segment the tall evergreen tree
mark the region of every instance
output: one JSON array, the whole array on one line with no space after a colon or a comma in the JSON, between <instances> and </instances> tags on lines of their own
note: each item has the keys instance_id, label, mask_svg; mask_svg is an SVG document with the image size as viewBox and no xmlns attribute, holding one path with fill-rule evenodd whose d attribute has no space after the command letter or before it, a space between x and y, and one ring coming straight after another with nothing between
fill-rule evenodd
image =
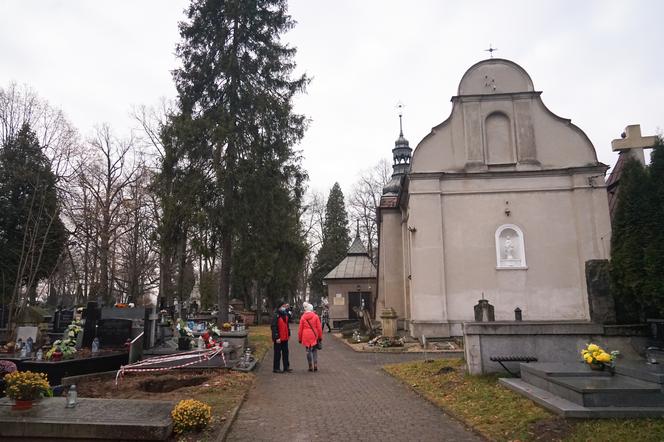
<instances>
[{"instance_id":1,"label":"tall evergreen tree","mask_svg":"<svg viewBox=\"0 0 664 442\"><path fill-rule=\"evenodd\" d=\"M65 228L59 217L60 211L56 188L56 178L35 134L25 123L15 137L9 139L0 151L0 302L9 303L24 287L33 298L36 286L41 279L50 275L57 263L66 240Z\"/></svg>"},{"instance_id":2,"label":"tall evergreen tree","mask_svg":"<svg viewBox=\"0 0 664 442\"><path fill-rule=\"evenodd\" d=\"M645 267L644 251L652 239L651 198L649 182L647 170L635 159L630 159L625 162L620 179L618 201L612 227L611 252L611 271L612 293L616 303L617 320L623 323L643 321L648 313L650 304L644 271Z\"/></svg>"},{"instance_id":3,"label":"tall evergreen tree","mask_svg":"<svg viewBox=\"0 0 664 442\"><path fill-rule=\"evenodd\" d=\"M257 168L256 161L267 160L272 161L270 172L280 177L284 190L292 183L294 158L292 147L303 136L306 118L293 112L293 97L304 89L308 81L306 76L291 78L296 50L283 43L280 37L295 24L287 12L286 0L193 0L186 13L188 21L180 24L181 41L176 50L183 66L174 73L183 118L191 120L198 127L201 137L190 147L192 155L204 158L213 166L214 182L218 195L215 218L220 239L221 265L219 288L219 321L226 321L233 253L238 234L250 224L244 216L242 194L249 187L248 180ZM266 214L255 211L251 215L259 217Z\"/></svg>"},{"instance_id":4,"label":"tall evergreen tree","mask_svg":"<svg viewBox=\"0 0 664 442\"><path fill-rule=\"evenodd\" d=\"M312 299L317 302L325 295L323 284L323 278L345 257L349 247L350 239L348 225L348 218L344 200L344 196L339 184L335 183L330 191L326 206L326 210L325 221L323 229L323 242L318 252L311 272L310 281L310 287Z\"/></svg>"},{"instance_id":5,"label":"tall evergreen tree","mask_svg":"<svg viewBox=\"0 0 664 442\"><path fill-rule=\"evenodd\" d=\"M649 239L644 250L644 269L645 277L644 290L650 305L650 310L660 318L664 318L664 143L661 137L658 137L657 143L651 154L651 161L648 167L649 183L648 197L650 201L649 210L646 214L649 231Z\"/></svg>"}]
</instances>

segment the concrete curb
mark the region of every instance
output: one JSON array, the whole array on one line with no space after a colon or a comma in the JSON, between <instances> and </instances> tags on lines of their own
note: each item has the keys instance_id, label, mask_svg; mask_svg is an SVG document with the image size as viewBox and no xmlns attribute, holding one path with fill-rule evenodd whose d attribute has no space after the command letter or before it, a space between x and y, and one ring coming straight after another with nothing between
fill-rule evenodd
<instances>
[{"instance_id":1,"label":"concrete curb","mask_svg":"<svg viewBox=\"0 0 664 442\"><path fill-rule=\"evenodd\" d=\"M253 381L251 386L245 391L237 406L232 409L227 420L219 431L216 438L216 442L225 442L227 438L231 428L236 419L239 412L244 404L251 389L254 387L258 376L257 374ZM264 359L270 350L268 349L263 355L261 359L257 361L254 372L260 369Z\"/></svg>"},{"instance_id":2,"label":"concrete curb","mask_svg":"<svg viewBox=\"0 0 664 442\"><path fill-rule=\"evenodd\" d=\"M404 380L389 373L384 366L381 368L382 372L391 378L394 379L419 396L437 408L444 414L453 419L461 424L467 429L482 439L488 441L493 440L483 434L460 416L448 409L443 407L436 403Z\"/></svg>"},{"instance_id":3,"label":"concrete curb","mask_svg":"<svg viewBox=\"0 0 664 442\"><path fill-rule=\"evenodd\" d=\"M388 348L362 349L358 349L354 347L351 343L347 342L346 339L336 334L332 334L334 338L339 340L348 347L354 351L358 353L371 353L394 354L447 354L463 356L464 354L464 350L430 350L406 351L402 350L398 347Z\"/></svg>"},{"instance_id":4,"label":"concrete curb","mask_svg":"<svg viewBox=\"0 0 664 442\"><path fill-rule=\"evenodd\" d=\"M231 411L229 416L219 432L215 440L218 442L225 442L232 426L238 415L241 408L246 400L249 392L254 385L252 384L250 388L245 391L238 405Z\"/></svg>"}]
</instances>

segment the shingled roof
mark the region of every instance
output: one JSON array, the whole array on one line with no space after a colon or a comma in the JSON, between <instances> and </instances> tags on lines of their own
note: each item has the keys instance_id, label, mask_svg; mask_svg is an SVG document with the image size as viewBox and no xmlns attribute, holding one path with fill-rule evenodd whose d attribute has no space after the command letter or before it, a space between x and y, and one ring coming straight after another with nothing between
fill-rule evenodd
<instances>
[{"instance_id":1,"label":"shingled roof","mask_svg":"<svg viewBox=\"0 0 664 442\"><path fill-rule=\"evenodd\" d=\"M357 279L376 278L377 272L375 267L369 258L367 251L359 237L360 236L356 236L347 253L347 255L337 266L324 277L324 280L333 279Z\"/></svg>"}]
</instances>

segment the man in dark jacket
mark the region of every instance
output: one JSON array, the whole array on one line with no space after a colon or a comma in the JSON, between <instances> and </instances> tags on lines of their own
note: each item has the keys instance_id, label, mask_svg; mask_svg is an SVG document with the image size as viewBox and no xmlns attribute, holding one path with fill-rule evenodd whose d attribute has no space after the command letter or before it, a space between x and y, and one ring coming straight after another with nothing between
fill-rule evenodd
<instances>
[{"instance_id":1,"label":"man in dark jacket","mask_svg":"<svg viewBox=\"0 0 664 442\"><path fill-rule=\"evenodd\" d=\"M271 324L272 339L274 344L274 350L273 373L281 373L280 368L280 360L283 360L283 372L293 372L289 365L289 355L288 342L290 334L289 324L291 315L288 303L280 300L276 303L277 307L274 313Z\"/></svg>"}]
</instances>

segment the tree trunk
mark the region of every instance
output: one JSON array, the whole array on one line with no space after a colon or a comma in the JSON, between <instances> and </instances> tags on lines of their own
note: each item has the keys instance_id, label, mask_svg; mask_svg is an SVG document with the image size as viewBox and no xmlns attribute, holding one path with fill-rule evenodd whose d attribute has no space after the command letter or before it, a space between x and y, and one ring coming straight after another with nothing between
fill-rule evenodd
<instances>
[{"instance_id":1,"label":"tree trunk","mask_svg":"<svg viewBox=\"0 0 664 442\"><path fill-rule=\"evenodd\" d=\"M228 307L230 288L230 275L232 251L232 242L229 234L225 233L223 236L221 246L222 251L221 262L220 279L218 299L218 305L219 309L218 314L218 324L221 325L228 321Z\"/></svg>"}]
</instances>

